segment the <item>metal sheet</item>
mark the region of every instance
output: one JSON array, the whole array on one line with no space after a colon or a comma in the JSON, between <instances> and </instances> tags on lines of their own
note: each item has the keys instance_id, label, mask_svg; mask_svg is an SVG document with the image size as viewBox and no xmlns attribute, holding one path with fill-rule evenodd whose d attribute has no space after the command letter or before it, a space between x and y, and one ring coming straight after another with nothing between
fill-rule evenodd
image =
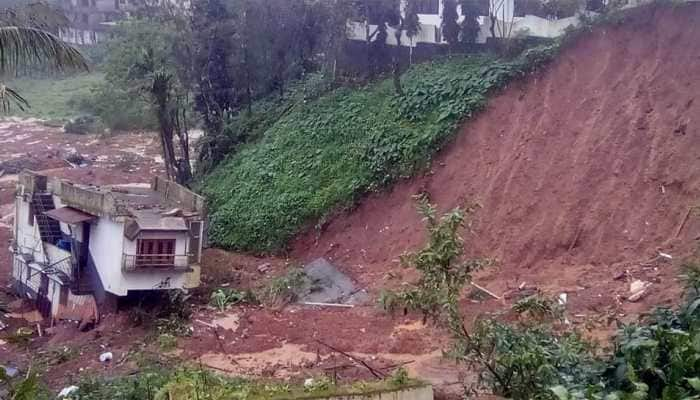
<instances>
[{"instance_id":1,"label":"metal sheet","mask_svg":"<svg viewBox=\"0 0 700 400\"><path fill-rule=\"evenodd\" d=\"M62 207L56 209L44 212L44 214L53 219L62 222L69 224L76 224L92 220L96 218L96 216L92 215L76 209L69 207Z\"/></svg>"}]
</instances>

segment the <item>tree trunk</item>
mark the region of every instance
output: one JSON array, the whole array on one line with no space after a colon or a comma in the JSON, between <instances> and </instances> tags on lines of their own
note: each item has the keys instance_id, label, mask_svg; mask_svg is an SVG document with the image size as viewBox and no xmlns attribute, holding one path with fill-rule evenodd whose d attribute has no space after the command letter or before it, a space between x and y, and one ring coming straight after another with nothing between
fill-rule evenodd
<instances>
[{"instance_id":1,"label":"tree trunk","mask_svg":"<svg viewBox=\"0 0 700 400\"><path fill-rule=\"evenodd\" d=\"M395 51L393 53L393 63L392 70L393 82L395 90L397 95L402 96L403 94L400 77L401 73L400 69L401 39L402 29L396 29L395 34L396 43L397 42Z\"/></svg>"}]
</instances>

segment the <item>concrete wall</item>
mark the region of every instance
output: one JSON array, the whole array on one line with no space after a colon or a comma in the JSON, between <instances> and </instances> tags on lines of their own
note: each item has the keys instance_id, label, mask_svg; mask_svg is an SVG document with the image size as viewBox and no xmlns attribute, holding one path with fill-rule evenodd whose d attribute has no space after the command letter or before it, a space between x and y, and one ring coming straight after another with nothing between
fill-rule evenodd
<instances>
[{"instance_id":1,"label":"concrete wall","mask_svg":"<svg viewBox=\"0 0 700 400\"><path fill-rule=\"evenodd\" d=\"M47 260L36 221L33 226L29 224L29 216L30 204L24 200L22 196L17 196L15 203L15 241L20 248L20 252L25 253L31 253L38 262L46 262Z\"/></svg>"},{"instance_id":2,"label":"concrete wall","mask_svg":"<svg viewBox=\"0 0 700 400\"><path fill-rule=\"evenodd\" d=\"M124 236L123 235L123 223L111 221L109 218L101 218L91 222L89 249L90 253L95 263L96 269L105 290L117 295L126 295L126 290L122 284L122 276L121 266Z\"/></svg>"},{"instance_id":3,"label":"concrete wall","mask_svg":"<svg viewBox=\"0 0 700 400\"><path fill-rule=\"evenodd\" d=\"M116 222L103 217L91 223L90 243L89 247L97 272L106 291L118 296L125 296L131 290L147 290L170 289L187 287L187 273L180 271L123 272L122 267L123 254L136 254L136 241L131 241L124 237L123 232L124 226L123 222ZM188 237L186 232L143 232L140 237L161 238L171 238L176 239L176 254L187 254Z\"/></svg>"}]
</instances>

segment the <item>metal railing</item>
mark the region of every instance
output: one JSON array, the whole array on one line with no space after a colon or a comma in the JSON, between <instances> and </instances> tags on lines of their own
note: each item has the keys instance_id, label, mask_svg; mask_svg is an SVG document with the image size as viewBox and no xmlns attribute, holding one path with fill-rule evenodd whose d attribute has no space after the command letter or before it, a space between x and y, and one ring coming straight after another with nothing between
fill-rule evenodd
<instances>
[{"instance_id":1,"label":"metal railing","mask_svg":"<svg viewBox=\"0 0 700 400\"><path fill-rule=\"evenodd\" d=\"M151 272L155 270L184 271L189 271L189 254L123 254L122 268L124 272Z\"/></svg>"}]
</instances>

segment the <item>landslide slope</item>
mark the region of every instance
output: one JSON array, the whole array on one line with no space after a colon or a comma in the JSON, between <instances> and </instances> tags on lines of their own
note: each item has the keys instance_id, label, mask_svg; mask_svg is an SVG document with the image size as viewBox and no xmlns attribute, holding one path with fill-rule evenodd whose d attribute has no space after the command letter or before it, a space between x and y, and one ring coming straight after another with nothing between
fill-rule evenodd
<instances>
[{"instance_id":1,"label":"landslide slope","mask_svg":"<svg viewBox=\"0 0 700 400\"><path fill-rule=\"evenodd\" d=\"M657 250L676 252L691 250L692 239L700 235L700 226L692 215L677 239L675 234L690 206L700 201L700 4L671 7L647 7L633 11L622 23L597 29L568 47L547 70L507 89L490 100L485 110L463 126L457 138L438 155L429 174L398 184L391 191L369 196L353 212L333 218L320 235L313 231L296 239L294 255L308 259L322 255L335 259L359 279L370 285L394 267L397 255L422 243L424 230L411 196L426 191L442 210L471 202L481 203L470 238L470 249L475 253L500 259L502 278L515 280L527 268L547 270L551 277L569 265L586 265L611 278L614 272L605 266L650 258Z\"/></svg>"}]
</instances>

